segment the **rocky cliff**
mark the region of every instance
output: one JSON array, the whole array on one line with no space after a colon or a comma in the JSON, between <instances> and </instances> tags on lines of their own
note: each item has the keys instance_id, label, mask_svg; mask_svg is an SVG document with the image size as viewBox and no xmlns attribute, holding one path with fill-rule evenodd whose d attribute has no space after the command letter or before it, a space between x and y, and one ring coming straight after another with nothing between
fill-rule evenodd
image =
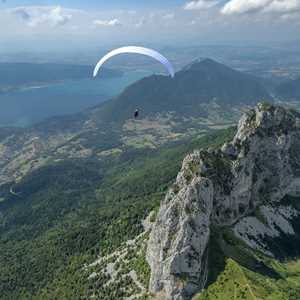
<instances>
[{"instance_id":1,"label":"rocky cliff","mask_svg":"<svg viewBox=\"0 0 300 300\"><path fill-rule=\"evenodd\" d=\"M297 114L293 111L276 106L265 104L258 104L255 108L243 115L238 125L237 133L232 141L226 144L220 149L210 149L196 151L185 158L175 183L162 203L148 241L147 260L151 268L150 292L165 299L191 299L194 294L204 288L207 282L208 271L209 242L213 232L225 227L230 228L239 239L250 248L257 250L266 255L273 256L277 255L268 241L283 234L291 237L295 232L292 220L299 215L298 210L292 205L286 203L286 197L296 197L300 191L300 130L297 125Z\"/></svg>"}]
</instances>

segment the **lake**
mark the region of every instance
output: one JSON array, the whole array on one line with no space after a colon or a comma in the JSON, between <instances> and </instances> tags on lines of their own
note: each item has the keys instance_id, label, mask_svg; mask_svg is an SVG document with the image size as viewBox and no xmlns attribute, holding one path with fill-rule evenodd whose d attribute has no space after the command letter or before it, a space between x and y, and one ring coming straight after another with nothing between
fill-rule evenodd
<instances>
[{"instance_id":1,"label":"lake","mask_svg":"<svg viewBox=\"0 0 300 300\"><path fill-rule=\"evenodd\" d=\"M121 77L90 79L82 79L74 81L69 80L57 83L51 83L47 85L39 85L29 86L21 89L0 94L0 101L1 105L0 116L0 126L15 126L26 127L50 117L75 113L96 105L104 101L108 100L117 95L126 87L136 81L151 74L145 71L127 71Z\"/></svg>"}]
</instances>

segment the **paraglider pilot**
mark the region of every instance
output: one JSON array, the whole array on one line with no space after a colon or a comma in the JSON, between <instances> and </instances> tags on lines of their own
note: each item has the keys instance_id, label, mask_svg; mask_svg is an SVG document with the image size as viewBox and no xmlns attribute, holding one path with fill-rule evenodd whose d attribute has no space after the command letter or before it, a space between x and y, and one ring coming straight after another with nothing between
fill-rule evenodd
<instances>
[{"instance_id":1,"label":"paraglider pilot","mask_svg":"<svg viewBox=\"0 0 300 300\"><path fill-rule=\"evenodd\" d=\"M134 113L134 117L136 120L139 116L139 111L137 108Z\"/></svg>"}]
</instances>

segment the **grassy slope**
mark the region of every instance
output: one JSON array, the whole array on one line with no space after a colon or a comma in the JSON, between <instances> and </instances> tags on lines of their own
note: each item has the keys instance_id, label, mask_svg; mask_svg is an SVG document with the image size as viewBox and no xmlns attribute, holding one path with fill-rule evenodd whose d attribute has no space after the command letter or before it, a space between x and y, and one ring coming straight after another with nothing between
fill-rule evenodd
<instances>
[{"instance_id":1,"label":"grassy slope","mask_svg":"<svg viewBox=\"0 0 300 300\"><path fill-rule=\"evenodd\" d=\"M195 300L284 300L297 300L300 296L300 261L292 261L288 263L280 263L274 260L272 263L274 268L283 278L277 279L271 278L265 275L260 274L243 267L233 260L228 258L225 269L218 277L216 282L209 286L207 290L195 297Z\"/></svg>"},{"instance_id":2,"label":"grassy slope","mask_svg":"<svg viewBox=\"0 0 300 300\"><path fill-rule=\"evenodd\" d=\"M296 300L300 299L300 260L296 260L298 256L286 251L281 261L268 257L257 251L253 251L241 240L236 237L230 228L224 228L220 230L214 227L209 245L209 262L208 287L198 295L195 296L193 300ZM283 247L287 239L292 239L286 235L281 242L281 240L274 241L279 247ZM294 224L298 229L298 224Z\"/></svg>"}]
</instances>

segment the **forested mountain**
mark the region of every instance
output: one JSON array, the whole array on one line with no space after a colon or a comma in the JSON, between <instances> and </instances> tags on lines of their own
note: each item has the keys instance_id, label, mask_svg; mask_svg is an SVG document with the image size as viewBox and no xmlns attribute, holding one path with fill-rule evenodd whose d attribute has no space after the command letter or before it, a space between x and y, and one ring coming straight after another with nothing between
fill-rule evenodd
<instances>
[{"instance_id":1,"label":"forested mountain","mask_svg":"<svg viewBox=\"0 0 300 300\"><path fill-rule=\"evenodd\" d=\"M106 120L124 120L130 117L135 108L140 108L143 115L149 115L169 111L189 117L193 116L200 117L198 116L206 117L208 113L207 105L215 104L227 107L235 106L252 105L262 100L270 101L271 97L261 84L257 78L234 70L210 59L204 59L206 60L196 61L177 73L174 79L164 76L154 75L143 79L130 86L116 99L105 104L100 112L100 116Z\"/></svg>"},{"instance_id":2,"label":"forested mountain","mask_svg":"<svg viewBox=\"0 0 300 300\"><path fill-rule=\"evenodd\" d=\"M100 255L108 254L117 249L120 245L143 231L141 221L160 204L168 187L173 181L180 167L180 163L184 155L196 147L204 147L218 145L231 136L233 130L226 130L206 137L190 141L187 145L172 145L159 150L131 150L119 156L100 161L96 158L76 159L54 162L33 172L14 185L2 185L0 192L0 260L0 289L1 299L80 299L86 297L92 290L88 278L89 272L83 272L84 264L91 263ZM114 296L117 291L114 289L98 299L123 299ZM14 194L10 192L12 187Z\"/></svg>"}]
</instances>

